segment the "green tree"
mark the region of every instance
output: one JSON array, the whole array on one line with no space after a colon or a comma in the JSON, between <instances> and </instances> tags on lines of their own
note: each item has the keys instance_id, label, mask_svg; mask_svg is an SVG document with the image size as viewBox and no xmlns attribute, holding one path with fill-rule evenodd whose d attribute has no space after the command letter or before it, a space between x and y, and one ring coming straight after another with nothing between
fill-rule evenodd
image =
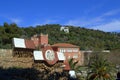
<instances>
[{"instance_id":1,"label":"green tree","mask_svg":"<svg viewBox=\"0 0 120 80\"><path fill-rule=\"evenodd\" d=\"M89 80L114 80L114 76L113 75L115 72L115 67L110 63L101 55L96 54L96 56L95 54L92 58L91 56L91 61L88 67L88 70L91 72L89 72L87 77L88 79Z\"/></svg>"},{"instance_id":2,"label":"green tree","mask_svg":"<svg viewBox=\"0 0 120 80\"><path fill-rule=\"evenodd\" d=\"M69 62L68 60L71 70L75 70L77 73L80 69L82 67L78 65L78 61L74 61L74 59L72 57L70 60L69 58Z\"/></svg>"},{"instance_id":3,"label":"green tree","mask_svg":"<svg viewBox=\"0 0 120 80\"><path fill-rule=\"evenodd\" d=\"M78 61L74 61L74 59L72 57L70 60L69 58L69 62L68 60L70 67L70 69L75 71L76 75L78 80L85 80L85 77L82 72L82 66L78 64ZM80 72L81 75L79 75Z\"/></svg>"}]
</instances>

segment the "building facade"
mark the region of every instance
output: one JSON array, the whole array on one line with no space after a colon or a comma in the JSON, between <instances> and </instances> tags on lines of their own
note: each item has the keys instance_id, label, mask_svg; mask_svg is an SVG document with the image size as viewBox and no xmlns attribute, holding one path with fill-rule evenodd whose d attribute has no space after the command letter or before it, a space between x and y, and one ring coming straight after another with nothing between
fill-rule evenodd
<instances>
[{"instance_id":1,"label":"building facade","mask_svg":"<svg viewBox=\"0 0 120 80\"><path fill-rule=\"evenodd\" d=\"M66 58L66 60L68 60L72 58L76 61L79 61L79 64L82 65L84 61L84 57L82 53L80 51L79 46L74 45L67 43L58 43L53 45L52 46L53 50L56 51L64 53L64 54Z\"/></svg>"},{"instance_id":2,"label":"building facade","mask_svg":"<svg viewBox=\"0 0 120 80\"><path fill-rule=\"evenodd\" d=\"M67 27L62 27L61 26L60 31L64 31L65 33L69 33L69 28Z\"/></svg>"},{"instance_id":3,"label":"building facade","mask_svg":"<svg viewBox=\"0 0 120 80\"><path fill-rule=\"evenodd\" d=\"M39 47L39 46L48 44L48 34L44 35L46 34L41 34L39 35L35 35L31 37L31 40L34 42L35 46L35 47Z\"/></svg>"},{"instance_id":4,"label":"building facade","mask_svg":"<svg viewBox=\"0 0 120 80\"><path fill-rule=\"evenodd\" d=\"M16 54L19 53L21 54L24 53L24 48L25 50L30 49L32 49L31 53L32 52L34 51L32 50L40 50L44 53L46 47L52 48L50 49L52 50L56 53L55 54L57 53L60 54L58 53L63 53L65 57L65 61L67 61L72 58L76 61L80 61L78 63L79 65L83 65L84 61L84 58L83 53L80 52L80 50L79 46L74 45L69 43L57 43L52 45L48 44L48 33L47 35L41 34L39 35L33 35L35 36L31 37L31 40L20 39L14 38L14 44L15 48L14 46L14 51ZM18 51L17 47L24 47L22 48L19 50Z\"/></svg>"},{"instance_id":5,"label":"building facade","mask_svg":"<svg viewBox=\"0 0 120 80\"><path fill-rule=\"evenodd\" d=\"M73 59L77 61L78 60L80 65L82 65L84 62L84 58L83 53L80 52L80 50L79 46L73 45L74 44L64 43L55 43L57 44L50 45L55 52L60 52L64 53L64 54L66 58L66 60L68 60L72 58L75 58ZM41 46L49 45L48 42L48 33L47 35L43 34L39 34L41 35L33 35L35 36L31 37L31 41L32 39L36 47L38 47L42 49L43 47Z\"/></svg>"}]
</instances>

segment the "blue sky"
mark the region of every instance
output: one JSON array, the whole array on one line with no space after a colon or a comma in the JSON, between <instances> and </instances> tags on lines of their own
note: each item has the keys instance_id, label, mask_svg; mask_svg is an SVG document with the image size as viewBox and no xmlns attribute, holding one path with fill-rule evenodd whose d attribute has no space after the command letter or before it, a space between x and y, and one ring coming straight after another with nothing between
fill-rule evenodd
<instances>
[{"instance_id":1,"label":"blue sky","mask_svg":"<svg viewBox=\"0 0 120 80\"><path fill-rule=\"evenodd\" d=\"M21 27L36 26L36 25L53 24L69 25L85 27L85 28L96 29L102 30L107 32L118 31L120 32L120 0L0 0L0 25L3 25L4 22L13 23L13 22L17 24Z\"/></svg>"}]
</instances>

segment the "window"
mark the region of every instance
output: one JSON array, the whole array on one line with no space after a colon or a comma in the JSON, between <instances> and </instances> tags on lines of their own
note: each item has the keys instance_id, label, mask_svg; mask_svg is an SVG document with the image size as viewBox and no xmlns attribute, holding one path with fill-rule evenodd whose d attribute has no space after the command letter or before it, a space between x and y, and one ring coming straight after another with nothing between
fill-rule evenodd
<instances>
[{"instance_id":1,"label":"window","mask_svg":"<svg viewBox=\"0 0 120 80\"><path fill-rule=\"evenodd\" d=\"M72 48L67 48L67 52L72 52Z\"/></svg>"},{"instance_id":2,"label":"window","mask_svg":"<svg viewBox=\"0 0 120 80\"><path fill-rule=\"evenodd\" d=\"M73 52L78 52L78 48L73 48Z\"/></svg>"},{"instance_id":3,"label":"window","mask_svg":"<svg viewBox=\"0 0 120 80\"><path fill-rule=\"evenodd\" d=\"M67 51L63 48L60 48L60 52L65 52Z\"/></svg>"}]
</instances>

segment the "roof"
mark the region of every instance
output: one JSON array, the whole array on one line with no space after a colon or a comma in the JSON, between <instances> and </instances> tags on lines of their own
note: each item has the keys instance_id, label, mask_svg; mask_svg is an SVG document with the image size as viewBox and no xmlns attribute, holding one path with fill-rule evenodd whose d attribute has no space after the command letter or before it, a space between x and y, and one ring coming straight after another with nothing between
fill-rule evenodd
<instances>
[{"instance_id":1,"label":"roof","mask_svg":"<svg viewBox=\"0 0 120 80\"><path fill-rule=\"evenodd\" d=\"M35 46L33 41L31 40L25 40L25 42L26 48L33 49L35 49Z\"/></svg>"},{"instance_id":2,"label":"roof","mask_svg":"<svg viewBox=\"0 0 120 80\"><path fill-rule=\"evenodd\" d=\"M31 40L27 40L20 38L13 38L13 44L15 48L22 48L35 49L35 46L33 41Z\"/></svg>"},{"instance_id":3,"label":"roof","mask_svg":"<svg viewBox=\"0 0 120 80\"><path fill-rule=\"evenodd\" d=\"M76 47L80 47L72 44L66 43L58 43L53 45L51 46L54 47L74 47L72 48Z\"/></svg>"},{"instance_id":4,"label":"roof","mask_svg":"<svg viewBox=\"0 0 120 80\"><path fill-rule=\"evenodd\" d=\"M24 39L18 38L13 38L13 43L14 47L19 48L26 48Z\"/></svg>"}]
</instances>

